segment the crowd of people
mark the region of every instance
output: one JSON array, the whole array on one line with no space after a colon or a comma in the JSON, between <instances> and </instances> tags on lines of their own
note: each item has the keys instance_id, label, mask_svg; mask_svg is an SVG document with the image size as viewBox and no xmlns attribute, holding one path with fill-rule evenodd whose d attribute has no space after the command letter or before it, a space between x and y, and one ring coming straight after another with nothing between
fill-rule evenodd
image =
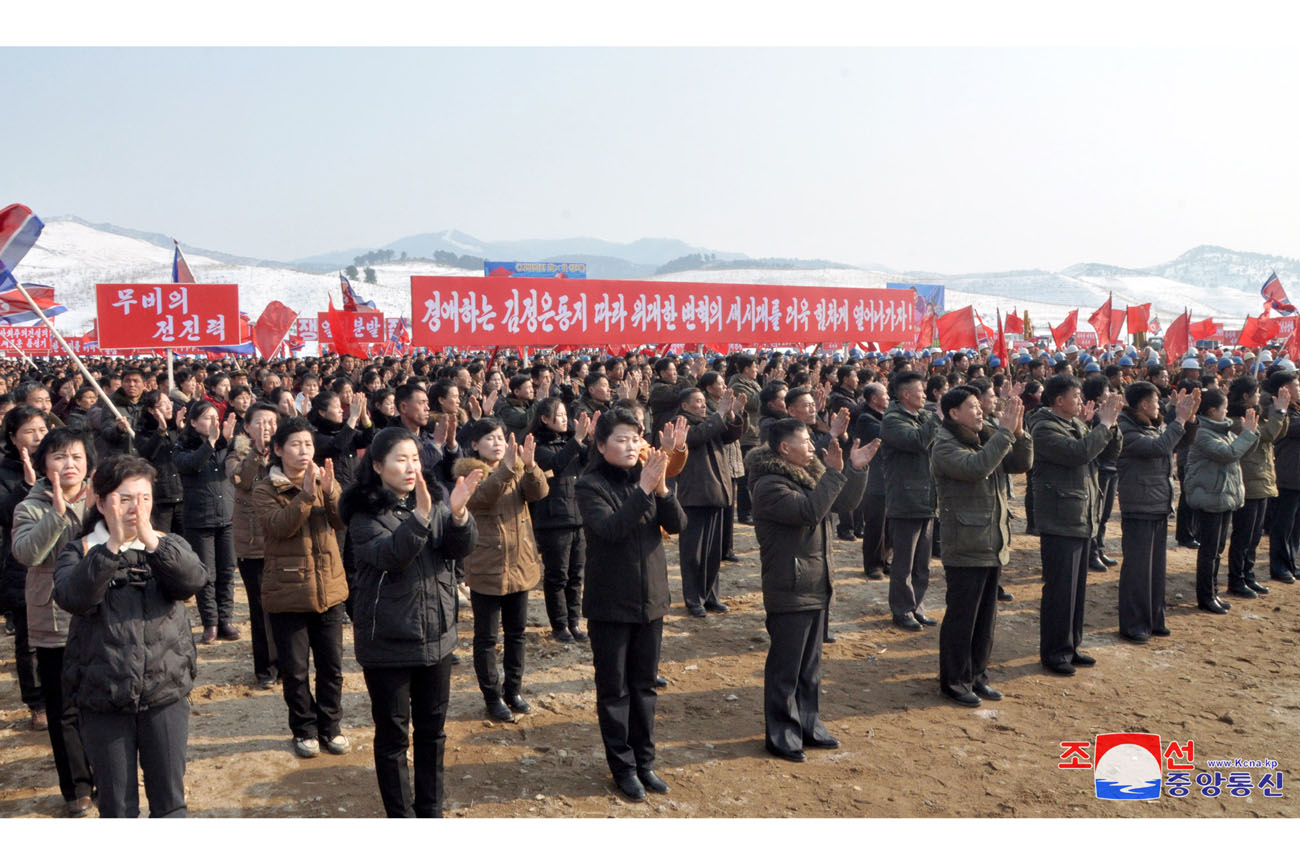
<instances>
[{"instance_id":1,"label":"crowd of people","mask_svg":"<svg viewBox=\"0 0 1300 866\"><path fill-rule=\"evenodd\" d=\"M599 729L613 783L634 802L669 789L655 770L654 724L663 622L671 607L665 538L675 534L685 616L704 618L727 613L721 563L735 560L736 524L751 525L758 544L769 647L764 673L765 749L779 759L805 761L807 748L838 748L819 715L822 645L829 642L836 553L860 544L864 579L885 581L893 627L912 633L939 626L938 691L963 707L1003 698L989 679L1002 567L1010 561L1013 475L1021 475L1025 523L1041 549L1040 662L1060 677L1096 663L1083 649L1087 575L1119 565L1118 633L1136 644L1170 634L1165 617L1167 524L1175 522L1175 543L1196 549L1196 604L1211 615L1295 580L1300 528L1300 388L1293 362L1205 349L1168 364L1153 350L1068 348L1054 354L1033 346L1005 361L981 350L796 355L778 352L722 356L435 354L364 360L350 356L261 361L178 361L172 380L161 358L91 360L99 392L68 359L0 367L0 604L14 635L18 680L34 729L47 730L68 815L137 816L141 772L151 817L183 816L188 708L199 646L242 639L233 597L236 571L248 596L249 674L260 688L282 690L292 751L303 759L349 752L342 707L345 628L370 696L378 790L389 817L441 817L446 719L463 594L473 615L472 665L488 718L505 723L532 710L525 696L527 607L539 586L552 640L591 645ZM932 559L940 559L947 593L941 623L927 611ZM1120 512L1120 550L1107 537L1115 504ZM1256 567L1256 547L1268 532L1268 564Z\"/></svg>"}]
</instances>

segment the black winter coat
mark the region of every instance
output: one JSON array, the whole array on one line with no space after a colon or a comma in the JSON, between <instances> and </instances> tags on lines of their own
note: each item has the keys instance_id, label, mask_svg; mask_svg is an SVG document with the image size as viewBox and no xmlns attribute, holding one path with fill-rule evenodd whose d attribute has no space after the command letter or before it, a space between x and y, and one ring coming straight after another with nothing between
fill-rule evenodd
<instances>
[{"instance_id":1,"label":"black winter coat","mask_svg":"<svg viewBox=\"0 0 1300 866\"><path fill-rule=\"evenodd\" d=\"M768 614L827 609L832 595L831 576L835 570L829 538L832 534L831 517L833 506L849 480L844 473L827 468L815 457L809 467L797 467L775 455L765 443L751 450L745 460L752 500L755 532L760 548L761 572L764 606Z\"/></svg>"},{"instance_id":2,"label":"black winter coat","mask_svg":"<svg viewBox=\"0 0 1300 866\"><path fill-rule=\"evenodd\" d=\"M174 461L174 454L177 449L178 431L173 427L164 430L159 428L157 419L150 413L143 413L141 423L141 429L136 438L136 450L139 455L150 462L156 469L157 475L154 485L154 505L174 505L183 501L184 490L181 478Z\"/></svg>"},{"instance_id":3,"label":"black winter coat","mask_svg":"<svg viewBox=\"0 0 1300 866\"><path fill-rule=\"evenodd\" d=\"M586 468L588 451L585 443L578 443L572 433L557 433L549 429L539 429L534 435L536 450L535 458L538 466L546 475L549 487L547 497L529 504L533 525L536 530L553 529L571 529L582 526L582 518L577 504L576 486L578 478Z\"/></svg>"},{"instance_id":4,"label":"black winter coat","mask_svg":"<svg viewBox=\"0 0 1300 866\"><path fill-rule=\"evenodd\" d=\"M7 611L25 609L25 585L27 568L12 555L12 530L14 510L25 499L31 488L25 481L23 466L20 459L12 455L6 450L4 457L0 461L0 610Z\"/></svg>"},{"instance_id":5,"label":"black winter coat","mask_svg":"<svg viewBox=\"0 0 1300 866\"><path fill-rule=\"evenodd\" d=\"M187 530L209 528L231 525L233 519L234 489L225 472L225 460L229 446L225 439L219 437L214 448L207 438L186 430L181 439L181 446L174 453L173 459L178 470L184 487L184 525Z\"/></svg>"},{"instance_id":6,"label":"black winter coat","mask_svg":"<svg viewBox=\"0 0 1300 866\"><path fill-rule=\"evenodd\" d=\"M1174 449L1184 434L1184 425L1175 419L1164 425L1151 425L1138 420L1129 407L1125 407L1118 417L1118 428L1123 444L1117 459L1117 488L1120 507L1124 515L1166 518L1172 506L1173 490L1171 479Z\"/></svg>"},{"instance_id":7,"label":"black winter coat","mask_svg":"<svg viewBox=\"0 0 1300 866\"><path fill-rule=\"evenodd\" d=\"M661 530L677 535L685 525L685 515L671 490L667 497L646 494L639 488L640 466L627 470L611 465L602 458L596 457L577 483L576 490L583 523L587 552L582 614L589 620L646 624L666 615L670 605L666 563Z\"/></svg>"},{"instance_id":8,"label":"black winter coat","mask_svg":"<svg viewBox=\"0 0 1300 866\"><path fill-rule=\"evenodd\" d=\"M456 526L446 501L435 501L428 526L415 516L413 494L400 501L389 491L352 487L344 496L339 508L348 526L348 536L356 567L350 581L356 660L364 667L402 667L434 665L454 651L457 639L456 620L457 604L452 562L469 554L476 546L478 534L472 515L464 526Z\"/></svg>"},{"instance_id":9,"label":"black winter coat","mask_svg":"<svg viewBox=\"0 0 1300 866\"><path fill-rule=\"evenodd\" d=\"M746 427L745 415L738 415L730 422L716 412L712 411L701 417L685 412L679 413L689 421L686 441L689 453L685 466L676 481L679 502L684 506L699 507L725 507L731 505L733 500L730 466L724 445L741 440Z\"/></svg>"},{"instance_id":10,"label":"black winter coat","mask_svg":"<svg viewBox=\"0 0 1300 866\"><path fill-rule=\"evenodd\" d=\"M82 710L105 713L131 713L168 705L189 695L196 672L196 651L184 601L194 595L207 579L203 563L179 535L162 535L157 549L150 554L141 549L111 554L99 540L108 538L102 523L91 535L69 542L57 558L53 598L58 605L73 615L66 644L63 683L65 698Z\"/></svg>"},{"instance_id":11,"label":"black winter coat","mask_svg":"<svg viewBox=\"0 0 1300 866\"><path fill-rule=\"evenodd\" d=\"M375 427L363 429L354 428L345 423L330 421L313 410L306 416L313 429L314 450L314 462L321 467L326 459L332 459L337 482L344 490L355 481L358 463L358 452L368 447L374 436Z\"/></svg>"}]
</instances>

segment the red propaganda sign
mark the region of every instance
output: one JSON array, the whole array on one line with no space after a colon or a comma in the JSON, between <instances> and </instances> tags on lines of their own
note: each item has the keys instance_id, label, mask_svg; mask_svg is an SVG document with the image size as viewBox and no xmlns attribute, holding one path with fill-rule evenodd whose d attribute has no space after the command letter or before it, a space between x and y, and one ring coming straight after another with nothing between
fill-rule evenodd
<instances>
[{"instance_id":1,"label":"red propaganda sign","mask_svg":"<svg viewBox=\"0 0 1300 866\"><path fill-rule=\"evenodd\" d=\"M349 338L353 340L367 342L386 339L384 335L384 314L379 311L366 311L354 312L336 311L335 315L350 320L353 332ZM334 343L327 312L321 312L317 314L318 340L322 343Z\"/></svg>"},{"instance_id":2,"label":"red propaganda sign","mask_svg":"<svg viewBox=\"0 0 1300 866\"><path fill-rule=\"evenodd\" d=\"M0 329L0 353L18 355L20 351L27 354L49 354L52 341L49 330L43 326L22 326L2 325Z\"/></svg>"},{"instance_id":3,"label":"red propaganda sign","mask_svg":"<svg viewBox=\"0 0 1300 866\"><path fill-rule=\"evenodd\" d=\"M318 322L317 318L311 317L299 317L296 321L294 334L305 341L312 342L318 341Z\"/></svg>"},{"instance_id":4,"label":"red propaganda sign","mask_svg":"<svg viewBox=\"0 0 1300 866\"><path fill-rule=\"evenodd\" d=\"M240 336L238 286L234 284L98 284L96 288L99 346L103 349L179 349L238 344Z\"/></svg>"},{"instance_id":5,"label":"red propaganda sign","mask_svg":"<svg viewBox=\"0 0 1300 866\"><path fill-rule=\"evenodd\" d=\"M411 276L413 337L416 346L510 346L564 344L597 345L677 342L814 343L829 340L893 343L912 336L915 291L859 288L606 280L585 280L580 283L537 278L489 279L484 278Z\"/></svg>"}]
</instances>

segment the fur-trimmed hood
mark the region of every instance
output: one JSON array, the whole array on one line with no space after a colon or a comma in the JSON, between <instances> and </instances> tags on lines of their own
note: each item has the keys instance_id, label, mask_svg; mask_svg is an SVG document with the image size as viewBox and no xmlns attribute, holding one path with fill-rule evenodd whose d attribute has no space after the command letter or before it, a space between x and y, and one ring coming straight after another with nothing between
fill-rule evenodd
<instances>
[{"instance_id":1,"label":"fur-trimmed hood","mask_svg":"<svg viewBox=\"0 0 1300 866\"><path fill-rule=\"evenodd\" d=\"M826 470L821 460L816 458L806 467L798 467L781 458L772 451L769 445L764 444L754 447L744 459L746 470L750 477L751 486L763 475L774 474L781 475L808 489L813 489Z\"/></svg>"}]
</instances>

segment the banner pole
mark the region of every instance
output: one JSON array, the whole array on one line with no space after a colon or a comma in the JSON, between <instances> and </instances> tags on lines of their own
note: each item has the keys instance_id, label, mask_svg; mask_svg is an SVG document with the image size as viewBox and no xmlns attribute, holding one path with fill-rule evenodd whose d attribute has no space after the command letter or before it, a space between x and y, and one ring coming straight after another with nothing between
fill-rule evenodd
<instances>
[{"instance_id":1,"label":"banner pole","mask_svg":"<svg viewBox=\"0 0 1300 866\"><path fill-rule=\"evenodd\" d=\"M22 282L15 280L18 289L34 311L63 349L74 361L91 386L118 420L125 420L125 417L100 386L96 378L77 355L72 350L63 337L54 327L41 308L30 296ZM133 438L135 434L134 430L128 423L127 428L127 435Z\"/></svg>"}]
</instances>

